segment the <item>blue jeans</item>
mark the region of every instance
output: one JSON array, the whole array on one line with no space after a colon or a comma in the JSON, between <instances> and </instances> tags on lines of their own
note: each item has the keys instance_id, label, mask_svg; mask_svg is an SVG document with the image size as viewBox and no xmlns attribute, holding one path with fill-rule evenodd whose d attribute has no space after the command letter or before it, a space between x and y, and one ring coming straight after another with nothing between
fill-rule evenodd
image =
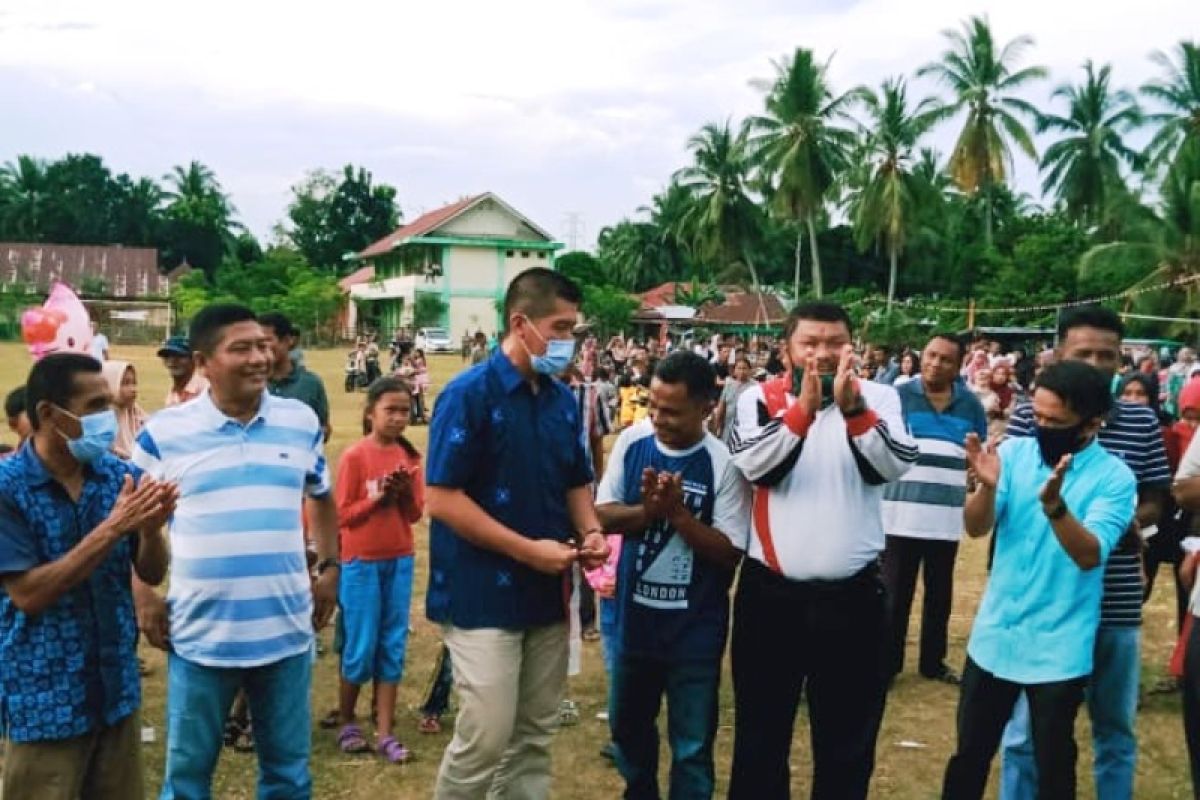
<instances>
[{"instance_id":1,"label":"blue jeans","mask_svg":"<svg viewBox=\"0 0 1200 800\"><path fill-rule=\"evenodd\" d=\"M1086 697L1093 730L1094 775L1097 800L1128 800L1132 798L1136 760L1136 716L1140 675L1140 626L1123 627L1099 627L1095 646L1093 672L1087 684ZM1022 694L1003 737L1003 757L999 798L1003 800L1022 800L1036 796L1037 775L1030 735L1027 699Z\"/></svg>"},{"instance_id":2,"label":"blue jeans","mask_svg":"<svg viewBox=\"0 0 1200 800\"><path fill-rule=\"evenodd\" d=\"M311 748L311 718L310 697L312 653L307 651L268 665L250 668L221 668L201 666L170 653L168 664L166 770L160 800L209 800L213 774L221 751L224 722L237 689L244 688L249 701L259 766L257 797L261 800L306 800L313 794L308 762Z\"/></svg>"},{"instance_id":3,"label":"blue jeans","mask_svg":"<svg viewBox=\"0 0 1200 800\"><path fill-rule=\"evenodd\" d=\"M606 674L611 678L615 666L617 649L619 644L616 616L616 599L598 598L599 612L599 630L601 637L603 662Z\"/></svg>"},{"instance_id":4,"label":"blue jeans","mask_svg":"<svg viewBox=\"0 0 1200 800\"><path fill-rule=\"evenodd\" d=\"M342 564L339 587L339 604L343 621L344 639L341 654L341 674L350 684L363 685L375 680L385 683L399 683L402 677L408 632L413 579L413 556L379 560L354 559Z\"/></svg>"},{"instance_id":5,"label":"blue jeans","mask_svg":"<svg viewBox=\"0 0 1200 800\"><path fill-rule=\"evenodd\" d=\"M659 742L656 722L664 693L668 709L668 739L672 756L669 796L673 800L703 800L712 796L715 786L713 751L718 715L719 660L691 662L674 662L631 656L621 653L611 676L610 707L610 726L617 753L617 766L626 783L626 800L657 800L660 796L657 779Z\"/></svg>"}]
</instances>

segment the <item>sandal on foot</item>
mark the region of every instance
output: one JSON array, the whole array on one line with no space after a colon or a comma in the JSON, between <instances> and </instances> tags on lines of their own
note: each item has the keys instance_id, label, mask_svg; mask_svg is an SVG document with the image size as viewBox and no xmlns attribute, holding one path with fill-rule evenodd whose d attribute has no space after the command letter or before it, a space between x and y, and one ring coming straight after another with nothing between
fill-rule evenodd
<instances>
[{"instance_id":1,"label":"sandal on foot","mask_svg":"<svg viewBox=\"0 0 1200 800\"><path fill-rule=\"evenodd\" d=\"M242 753L254 753L255 747L252 729L250 726L245 726L239 730L232 744L232 748L237 752Z\"/></svg>"},{"instance_id":2,"label":"sandal on foot","mask_svg":"<svg viewBox=\"0 0 1200 800\"><path fill-rule=\"evenodd\" d=\"M432 715L427 715L422 717L417 726L418 730L421 734L432 735L441 734L441 727L439 717Z\"/></svg>"},{"instance_id":3,"label":"sandal on foot","mask_svg":"<svg viewBox=\"0 0 1200 800\"><path fill-rule=\"evenodd\" d=\"M360 727L354 724L349 724L342 727L337 738L338 747L344 754L355 754L369 752L371 748Z\"/></svg>"},{"instance_id":4,"label":"sandal on foot","mask_svg":"<svg viewBox=\"0 0 1200 800\"><path fill-rule=\"evenodd\" d=\"M390 763L395 764L404 764L411 760L412 755L410 750L392 736L386 736L379 741L377 751L380 755Z\"/></svg>"},{"instance_id":5,"label":"sandal on foot","mask_svg":"<svg viewBox=\"0 0 1200 800\"><path fill-rule=\"evenodd\" d=\"M564 699L560 704L559 713L559 722L560 726L567 727L577 725L580 721L580 713L577 704L573 701Z\"/></svg>"}]
</instances>

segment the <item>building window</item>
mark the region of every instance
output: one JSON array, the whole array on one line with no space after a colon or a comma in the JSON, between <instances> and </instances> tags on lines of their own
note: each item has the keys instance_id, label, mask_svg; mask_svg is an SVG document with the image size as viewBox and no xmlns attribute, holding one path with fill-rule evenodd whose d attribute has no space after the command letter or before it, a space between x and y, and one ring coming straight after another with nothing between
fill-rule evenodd
<instances>
[{"instance_id":1,"label":"building window","mask_svg":"<svg viewBox=\"0 0 1200 800\"><path fill-rule=\"evenodd\" d=\"M538 253L538 259L542 260L546 260L546 255L544 251Z\"/></svg>"},{"instance_id":2,"label":"building window","mask_svg":"<svg viewBox=\"0 0 1200 800\"><path fill-rule=\"evenodd\" d=\"M507 250L506 253L506 257L509 258L513 258L515 254L515 251L511 250Z\"/></svg>"},{"instance_id":3,"label":"building window","mask_svg":"<svg viewBox=\"0 0 1200 800\"><path fill-rule=\"evenodd\" d=\"M521 258L526 259L530 258L530 252L528 251L521 251Z\"/></svg>"}]
</instances>

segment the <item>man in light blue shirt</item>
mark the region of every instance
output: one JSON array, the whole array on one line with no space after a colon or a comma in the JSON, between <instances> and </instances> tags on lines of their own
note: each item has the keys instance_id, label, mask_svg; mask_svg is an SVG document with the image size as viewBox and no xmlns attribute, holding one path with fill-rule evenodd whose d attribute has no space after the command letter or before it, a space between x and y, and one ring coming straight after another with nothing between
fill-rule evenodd
<instances>
[{"instance_id":1,"label":"man in light blue shirt","mask_svg":"<svg viewBox=\"0 0 1200 800\"><path fill-rule=\"evenodd\" d=\"M1136 480L1127 465L1101 448L1095 437L1112 406L1104 375L1081 362L1062 362L1042 372L1033 400L1037 437L1008 440L994 453L985 452L974 433L966 441L970 476L977 484L964 509L965 529L974 537L995 530L996 546L991 576L969 640L958 711L958 747L946 768L943 798L981 798L1001 736L1019 694L1024 691L1030 703L1040 797L1075 797L1076 747L1072 730L1092 663L1103 583L1103 564L1133 518L1136 506Z\"/></svg>"}]
</instances>

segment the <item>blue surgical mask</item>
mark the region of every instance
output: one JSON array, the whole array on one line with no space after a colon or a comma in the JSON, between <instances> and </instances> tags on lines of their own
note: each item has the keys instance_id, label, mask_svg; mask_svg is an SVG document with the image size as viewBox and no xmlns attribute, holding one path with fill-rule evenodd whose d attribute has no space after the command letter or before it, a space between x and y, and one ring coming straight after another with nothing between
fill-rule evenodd
<instances>
[{"instance_id":1,"label":"blue surgical mask","mask_svg":"<svg viewBox=\"0 0 1200 800\"><path fill-rule=\"evenodd\" d=\"M573 363L575 352L575 338L545 340L533 325L531 320L527 319L531 329L546 345L546 352L541 355L530 354L532 368L538 373L551 376L557 375L563 372Z\"/></svg>"},{"instance_id":2,"label":"blue surgical mask","mask_svg":"<svg viewBox=\"0 0 1200 800\"><path fill-rule=\"evenodd\" d=\"M68 450L77 461L84 464L91 464L110 451L118 432L118 422L114 409L108 409L79 417L60 407L62 411L80 422L82 433L78 438L72 439L58 431L66 441Z\"/></svg>"}]
</instances>

